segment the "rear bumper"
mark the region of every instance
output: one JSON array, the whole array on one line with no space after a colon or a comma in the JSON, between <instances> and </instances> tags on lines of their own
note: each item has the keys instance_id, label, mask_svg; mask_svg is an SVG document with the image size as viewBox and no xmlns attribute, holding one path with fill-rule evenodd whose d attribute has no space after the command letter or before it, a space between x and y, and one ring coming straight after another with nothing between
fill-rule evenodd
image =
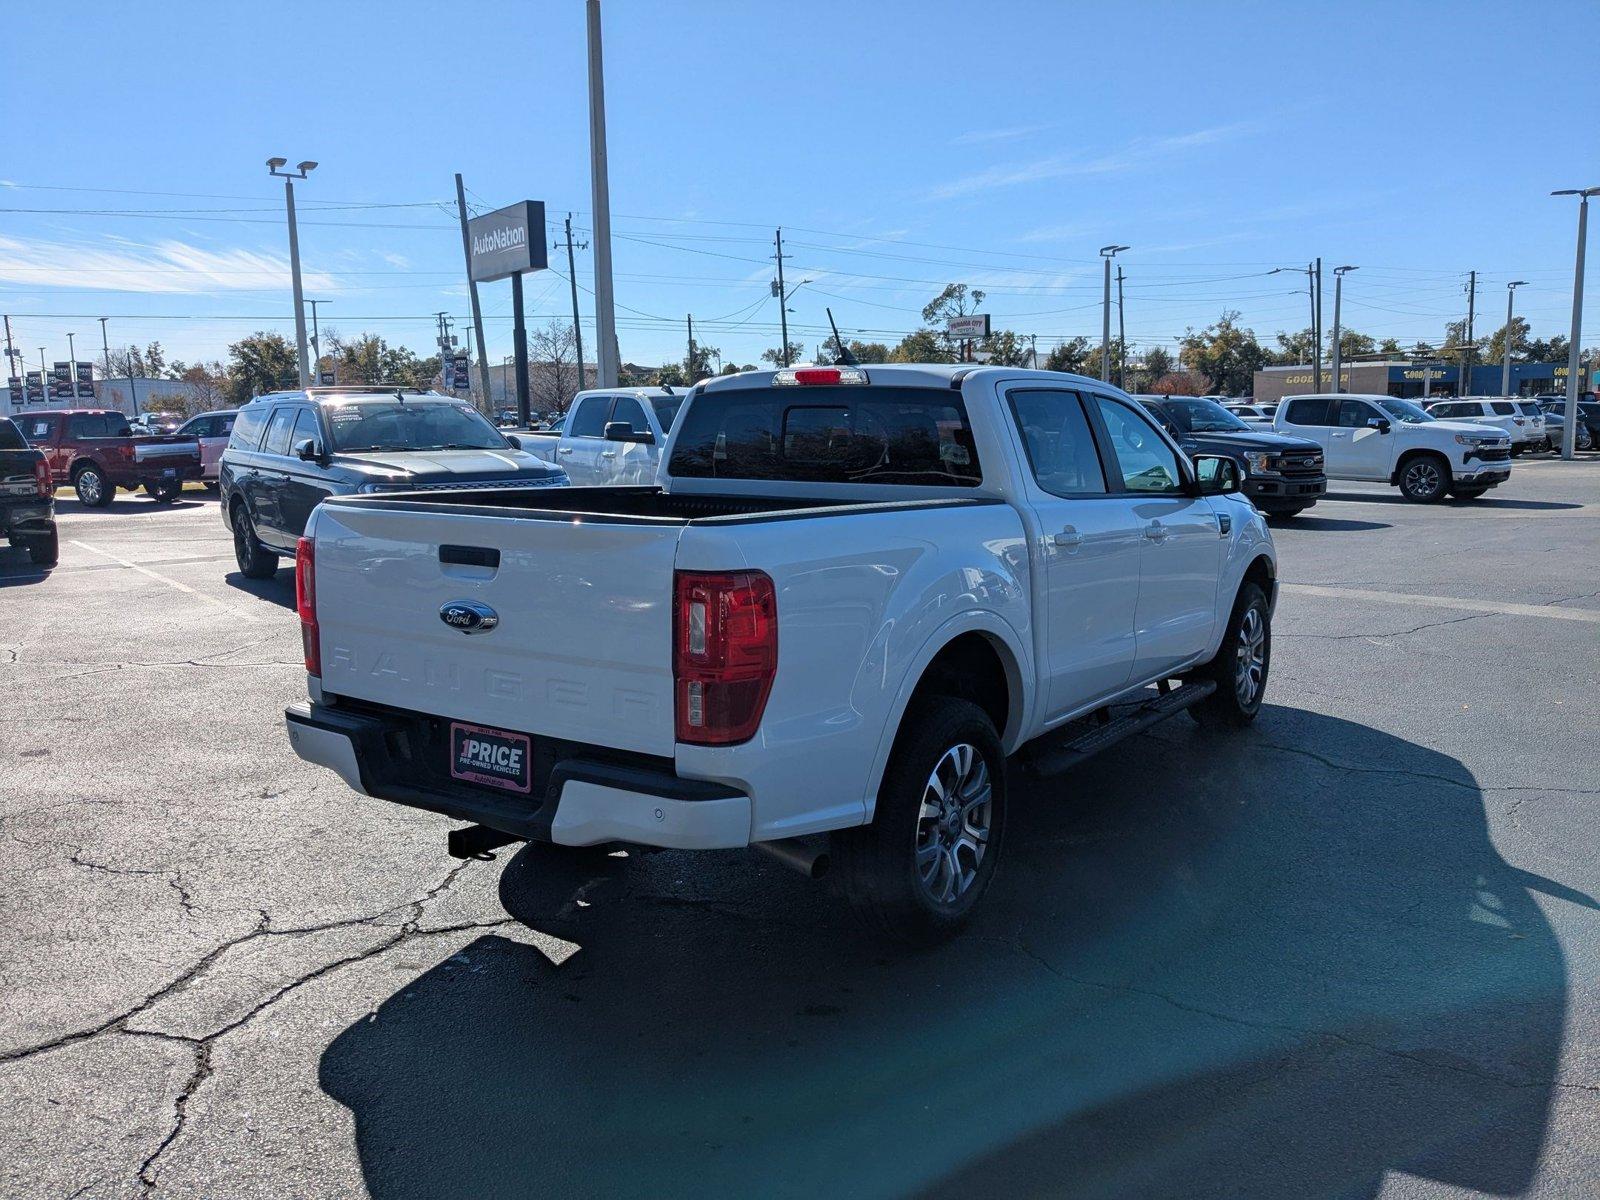
<instances>
[{"instance_id":1,"label":"rear bumper","mask_svg":"<svg viewBox=\"0 0 1600 1200\"><path fill-rule=\"evenodd\" d=\"M347 712L325 705L301 702L284 710L290 744L303 760L332 769L351 787L367 795L495 829L526 839L580 847L617 841L677 849L742 848L750 843L751 798L724 785L680 778L665 769L585 757L580 751L557 758L528 797L455 782L418 758L424 754L406 720L365 712Z\"/></svg>"},{"instance_id":2,"label":"rear bumper","mask_svg":"<svg viewBox=\"0 0 1600 1200\"><path fill-rule=\"evenodd\" d=\"M0 503L0 537L34 537L48 534L54 527L52 501L22 503Z\"/></svg>"}]
</instances>

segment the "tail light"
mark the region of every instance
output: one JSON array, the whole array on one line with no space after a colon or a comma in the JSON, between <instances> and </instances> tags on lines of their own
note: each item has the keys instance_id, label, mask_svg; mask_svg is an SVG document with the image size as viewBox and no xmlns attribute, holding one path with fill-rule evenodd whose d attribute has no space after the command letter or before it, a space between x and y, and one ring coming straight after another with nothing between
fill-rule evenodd
<instances>
[{"instance_id":1,"label":"tail light","mask_svg":"<svg viewBox=\"0 0 1600 1200\"><path fill-rule=\"evenodd\" d=\"M34 463L34 470L37 494L40 498L49 499L53 494L53 481L51 471L47 461L40 459Z\"/></svg>"},{"instance_id":2,"label":"tail light","mask_svg":"<svg viewBox=\"0 0 1600 1200\"><path fill-rule=\"evenodd\" d=\"M777 621L775 591L770 577L761 572L713 573L679 571L675 573L674 672L677 741L694 744L725 745L748 741L758 729L777 668Z\"/></svg>"},{"instance_id":3,"label":"tail light","mask_svg":"<svg viewBox=\"0 0 1600 1200\"><path fill-rule=\"evenodd\" d=\"M308 674L320 677L321 672L320 649L320 638L317 620L315 592L315 559L313 538L303 536L298 539L295 563L296 607L301 626L305 669Z\"/></svg>"}]
</instances>

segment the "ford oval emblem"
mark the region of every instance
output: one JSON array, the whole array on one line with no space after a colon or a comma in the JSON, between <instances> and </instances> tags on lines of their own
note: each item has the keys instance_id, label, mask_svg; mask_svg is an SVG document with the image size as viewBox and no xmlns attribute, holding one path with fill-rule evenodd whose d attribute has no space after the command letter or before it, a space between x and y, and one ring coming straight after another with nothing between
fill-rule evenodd
<instances>
[{"instance_id":1,"label":"ford oval emblem","mask_svg":"<svg viewBox=\"0 0 1600 1200\"><path fill-rule=\"evenodd\" d=\"M477 634L486 633L496 628L499 622L498 614L487 605L474 601L455 601L444 604L439 611L440 619L448 626L465 634Z\"/></svg>"}]
</instances>

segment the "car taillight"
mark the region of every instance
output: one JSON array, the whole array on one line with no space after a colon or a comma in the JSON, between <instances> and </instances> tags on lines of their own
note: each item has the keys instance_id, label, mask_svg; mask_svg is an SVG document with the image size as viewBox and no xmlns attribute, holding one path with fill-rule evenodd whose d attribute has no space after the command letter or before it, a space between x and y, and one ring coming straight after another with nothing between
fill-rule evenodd
<instances>
[{"instance_id":1,"label":"car taillight","mask_svg":"<svg viewBox=\"0 0 1600 1200\"><path fill-rule=\"evenodd\" d=\"M777 621L775 591L771 578L760 572L714 573L679 571L675 573L674 646L674 677L677 741L694 744L725 745L749 740L758 729L777 668Z\"/></svg>"},{"instance_id":2,"label":"car taillight","mask_svg":"<svg viewBox=\"0 0 1600 1200\"><path fill-rule=\"evenodd\" d=\"M296 607L301 626L305 669L309 674L321 677L320 640L316 609L314 563L314 542L312 538L303 536L297 542L295 565Z\"/></svg>"},{"instance_id":3,"label":"car taillight","mask_svg":"<svg viewBox=\"0 0 1600 1200\"><path fill-rule=\"evenodd\" d=\"M49 465L43 458L36 462L34 467L37 495L41 498L50 498L53 494L53 481Z\"/></svg>"},{"instance_id":4,"label":"car taillight","mask_svg":"<svg viewBox=\"0 0 1600 1200\"><path fill-rule=\"evenodd\" d=\"M862 385L869 383L866 372L857 367L847 366L809 366L788 368L776 372L772 380L773 386Z\"/></svg>"}]
</instances>

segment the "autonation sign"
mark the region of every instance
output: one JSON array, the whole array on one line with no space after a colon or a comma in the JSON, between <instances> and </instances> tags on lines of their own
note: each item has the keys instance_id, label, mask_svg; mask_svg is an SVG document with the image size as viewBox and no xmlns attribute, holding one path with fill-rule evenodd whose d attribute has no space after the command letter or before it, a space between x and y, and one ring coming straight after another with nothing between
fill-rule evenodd
<instances>
[{"instance_id":1,"label":"autonation sign","mask_svg":"<svg viewBox=\"0 0 1600 1200\"><path fill-rule=\"evenodd\" d=\"M524 201L469 220L470 277L477 282L488 282L547 267L544 204L539 201Z\"/></svg>"}]
</instances>

